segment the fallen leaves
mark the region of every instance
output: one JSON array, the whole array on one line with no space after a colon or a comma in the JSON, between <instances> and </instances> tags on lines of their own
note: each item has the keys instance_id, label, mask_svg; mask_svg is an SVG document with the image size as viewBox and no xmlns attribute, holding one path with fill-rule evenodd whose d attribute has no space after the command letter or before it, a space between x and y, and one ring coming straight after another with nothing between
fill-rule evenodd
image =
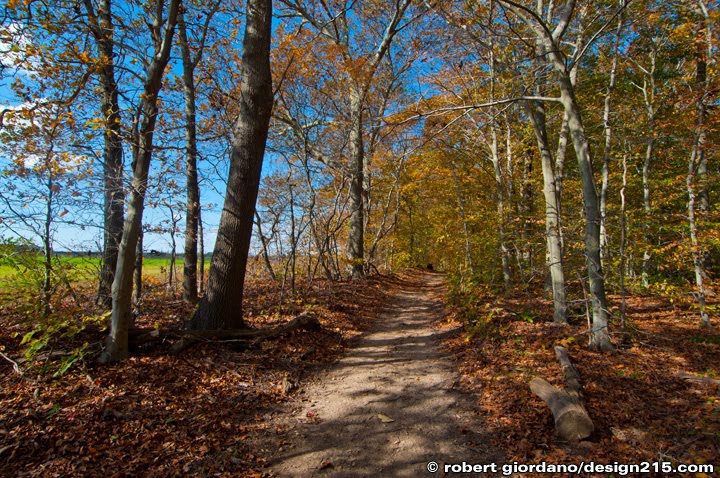
<instances>
[{"instance_id":1,"label":"fallen leaves","mask_svg":"<svg viewBox=\"0 0 720 478\"><path fill-rule=\"evenodd\" d=\"M378 415L377 413L377 418L383 423L391 423L395 421L394 419L384 414L380 413Z\"/></svg>"},{"instance_id":2,"label":"fallen leaves","mask_svg":"<svg viewBox=\"0 0 720 478\"><path fill-rule=\"evenodd\" d=\"M718 372L720 345L707 338L685 311L661 298L649 297L630 297L628 313L632 321L634 338L628 346L610 354L600 354L588 351L583 333L587 327L581 319L569 327L558 327L551 323L552 304L528 297L508 299L488 295L485 299L502 310L493 317L493 329L499 332L486 339L461 333L447 340L446 344L457 359L464 387L475 393L479 409L484 416L494 437L495 444L507 452L506 461L576 463L580 456L588 456L597 462L621 462L656 461L660 457L680 463L720 462L720 390L702 381L684 381L682 372L704 377ZM569 349L583 382L588 413L596 425L596 431L589 440L573 447L559 441L554 431L552 415L544 404L530 393L527 382L537 375L556 385L562 385L562 375L552 352L552 345L562 342ZM523 310L533 310L540 317L532 323L517 319ZM451 320L442 327L456 328L461 324Z\"/></svg>"},{"instance_id":3,"label":"fallen leaves","mask_svg":"<svg viewBox=\"0 0 720 478\"><path fill-rule=\"evenodd\" d=\"M260 435L277 436L276 426L268 424L268 410L294 393L310 369L332 361L343 351L346 343L367 328L386 298L384 287L374 279L360 283L318 283L300 286L298 296L280 305L277 284L261 282L249 284L246 305L252 327L271 327L283 324L309 306L322 323L320 331L304 331L250 348L235 348L231 345L201 344L178 354L169 354L169 343L158 342L140 346L125 363L99 367L91 361L56 379L49 374L16 375L7 361L0 362L0 382L0 475L15 476L249 476L265 476L266 458L272 451L257 449ZM176 330L190 313L190 306L167 297L164 287L149 285L137 326ZM0 343L6 346L3 354L19 354L18 340L10 335L17 330L12 313L0 315ZM84 332L80 339L97 344L105 338L98 328Z\"/></svg>"}]
</instances>

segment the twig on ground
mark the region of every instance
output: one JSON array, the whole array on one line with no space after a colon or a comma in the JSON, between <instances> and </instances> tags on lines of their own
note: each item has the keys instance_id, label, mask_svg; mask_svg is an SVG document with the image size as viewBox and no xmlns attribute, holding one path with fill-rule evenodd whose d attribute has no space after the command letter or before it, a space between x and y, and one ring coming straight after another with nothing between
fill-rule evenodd
<instances>
[{"instance_id":1,"label":"twig on ground","mask_svg":"<svg viewBox=\"0 0 720 478\"><path fill-rule=\"evenodd\" d=\"M20 375L24 375L24 373L17 362L16 362L6 355L4 353L0 352L0 356L1 356L6 360L11 363L15 372Z\"/></svg>"}]
</instances>

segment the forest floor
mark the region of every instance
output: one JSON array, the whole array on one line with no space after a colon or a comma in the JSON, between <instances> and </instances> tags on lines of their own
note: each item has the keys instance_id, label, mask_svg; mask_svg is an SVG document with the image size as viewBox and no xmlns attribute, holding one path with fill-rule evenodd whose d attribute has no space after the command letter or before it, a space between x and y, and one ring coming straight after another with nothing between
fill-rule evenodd
<instances>
[{"instance_id":1,"label":"forest floor","mask_svg":"<svg viewBox=\"0 0 720 478\"><path fill-rule=\"evenodd\" d=\"M691 306L652 296L630 297L628 307L632 333L616 353L600 354L587 351L585 317L574 318L570 327L551 324L552 304L532 294L500 296L489 289L476 297L483 317L470 326L457 309L448 307L444 275L412 270L389 277L374 276L365 281L301 284L293 297L276 284L252 279L247 289L245 314L252 327L275 327L306 310L320 319L322 329L297 333L251 347L207 342L173 354L170 340L152 342L132 351L130 360L109 366L97 366L93 357L105 335L101 328L89 326L76 336L52 341L33 364L21 361L21 339L29 327L14 303L0 304L0 352L20 363L22 375L15 372L9 361L0 358L0 476L243 476L434 476L424 471L427 462L448 463L609 463L659 462L720 464L720 388L712 380L720 379L720 335L716 328L700 329ZM529 392L528 381L538 375L562 387L562 375L551 348L557 343L567 347L584 383L587 408L597 431L581 444L562 443L555 435L552 416L545 404ZM138 326L179 330L192 307L150 280ZM90 344L87 356L64 374L54 374L65 353L86 342ZM711 381L684 381L683 372Z\"/></svg>"},{"instance_id":2,"label":"forest floor","mask_svg":"<svg viewBox=\"0 0 720 478\"><path fill-rule=\"evenodd\" d=\"M484 425L470 395L459 390L457 369L449 354L439 349L443 333L435 327L444 312L445 275L430 273L416 273L402 281L396 281L392 296L375 324L339 361L320 374L275 415L275 420L290 424L279 447L273 445L272 472L282 477L380 477L446 476L442 469L444 463L460 463L464 460L480 463L501 462L502 453L489 447ZM440 464L440 473L428 473L427 468L430 461Z\"/></svg>"}]
</instances>

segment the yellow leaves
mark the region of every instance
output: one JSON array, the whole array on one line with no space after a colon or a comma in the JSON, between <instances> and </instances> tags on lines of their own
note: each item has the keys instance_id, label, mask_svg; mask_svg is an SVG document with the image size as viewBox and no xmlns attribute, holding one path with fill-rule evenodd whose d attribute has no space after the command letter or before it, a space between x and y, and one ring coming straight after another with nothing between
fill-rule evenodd
<instances>
[{"instance_id":1,"label":"yellow leaves","mask_svg":"<svg viewBox=\"0 0 720 478\"><path fill-rule=\"evenodd\" d=\"M86 126L94 130L98 130L103 128L103 120L100 118L93 118L85 122L85 126Z\"/></svg>"},{"instance_id":2,"label":"yellow leaves","mask_svg":"<svg viewBox=\"0 0 720 478\"><path fill-rule=\"evenodd\" d=\"M87 64L91 63L92 60L87 52L83 51L78 55L78 59L85 64Z\"/></svg>"},{"instance_id":3,"label":"yellow leaves","mask_svg":"<svg viewBox=\"0 0 720 478\"><path fill-rule=\"evenodd\" d=\"M671 37L676 41L688 40L695 37L694 26L690 24L685 23L678 26L673 29L671 33Z\"/></svg>"}]
</instances>

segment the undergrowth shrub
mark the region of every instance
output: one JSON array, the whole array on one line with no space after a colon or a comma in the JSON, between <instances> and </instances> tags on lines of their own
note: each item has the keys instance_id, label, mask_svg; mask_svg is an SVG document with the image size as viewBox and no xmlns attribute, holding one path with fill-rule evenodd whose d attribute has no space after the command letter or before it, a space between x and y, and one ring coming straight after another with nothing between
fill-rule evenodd
<instances>
[{"instance_id":1,"label":"undergrowth shrub","mask_svg":"<svg viewBox=\"0 0 720 478\"><path fill-rule=\"evenodd\" d=\"M104 320L104 316L85 316L86 305L71 284L82 280L83 272L78 263L53 256L50 269L50 286L45 288L46 265L43 257L31 242L13 239L0 239L0 267L3 272L2 281L2 295L0 299L16 324L21 326L22 332L15 332L12 336L19 338L25 366L38 368L38 372L53 372L56 376L64 373L90 353L91 347L87 342L79 344L77 338L90 324L96 324ZM57 350L61 346L66 350Z\"/></svg>"},{"instance_id":2,"label":"undergrowth shrub","mask_svg":"<svg viewBox=\"0 0 720 478\"><path fill-rule=\"evenodd\" d=\"M484 340L494 340L500 337L500 324L496 319L502 310L493 306L487 299L487 291L485 285L469 280L465 282L459 274L449 274L449 284L450 284L447 301L450 306L455 310L458 318L463 324L468 335L468 339L477 338Z\"/></svg>"}]
</instances>

